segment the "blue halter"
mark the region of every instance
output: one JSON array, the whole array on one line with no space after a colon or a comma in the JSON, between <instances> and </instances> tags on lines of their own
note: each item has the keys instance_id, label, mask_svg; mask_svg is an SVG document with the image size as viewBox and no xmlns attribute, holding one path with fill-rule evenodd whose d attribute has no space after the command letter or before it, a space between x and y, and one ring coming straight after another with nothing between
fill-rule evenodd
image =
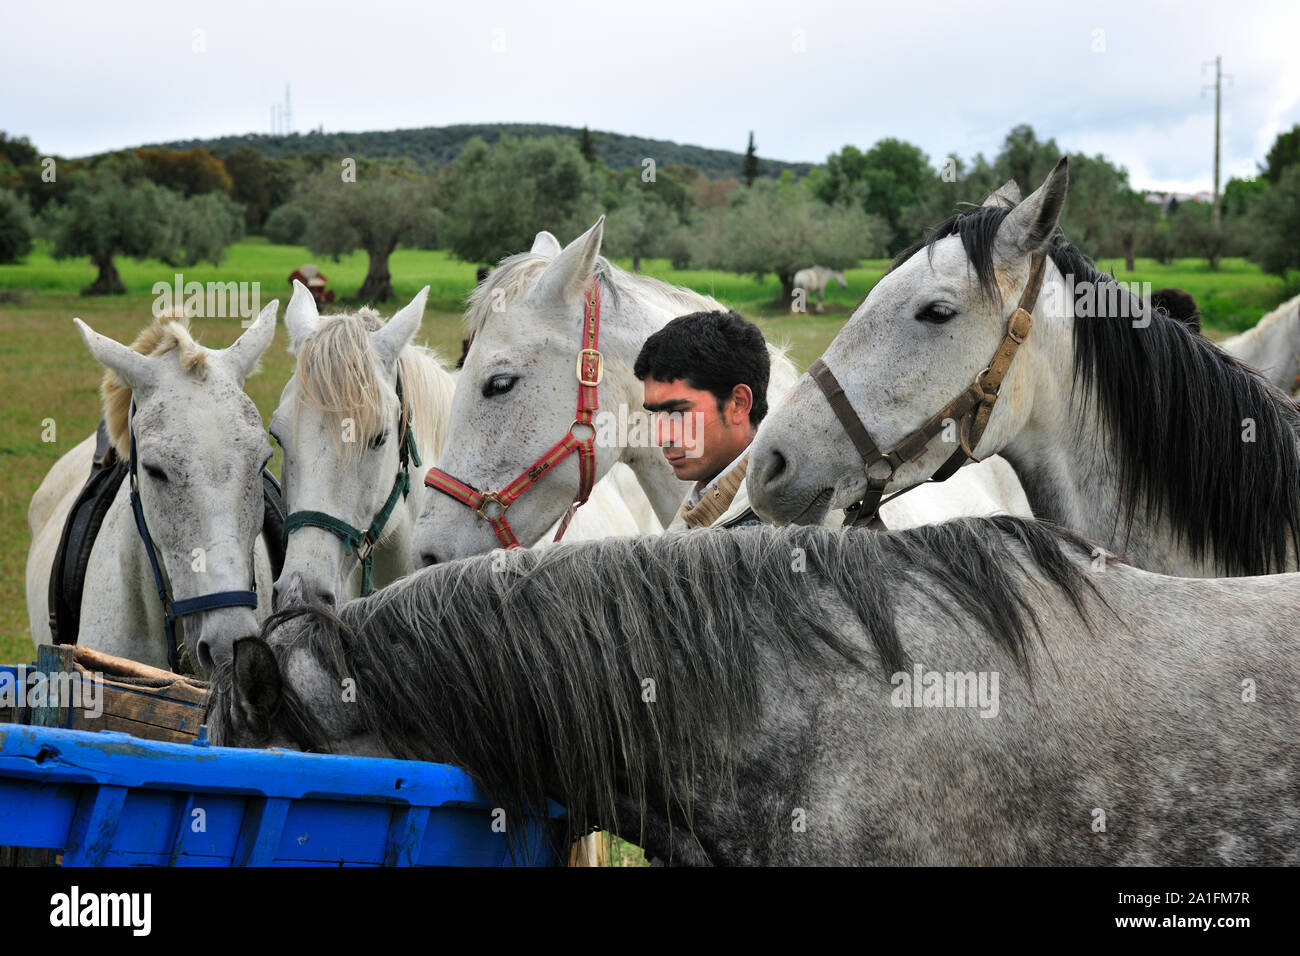
<instances>
[{"instance_id":1,"label":"blue halter","mask_svg":"<svg viewBox=\"0 0 1300 956\"><path fill-rule=\"evenodd\" d=\"M205 611L228 607L247 607L255 609L258 605L255 564L252 571L253 579L250 589L218 592L173 602L162 575L152 539L146 524L138 488L136 443L134 429L135 402L131 401L129 427L129 461L130 503L140 537L145 547L164 614L164 630L166 639L169 668L174 672L178 670L178 650L175 633L175 623L177 619Z\"/></svg>"}]
</instances>

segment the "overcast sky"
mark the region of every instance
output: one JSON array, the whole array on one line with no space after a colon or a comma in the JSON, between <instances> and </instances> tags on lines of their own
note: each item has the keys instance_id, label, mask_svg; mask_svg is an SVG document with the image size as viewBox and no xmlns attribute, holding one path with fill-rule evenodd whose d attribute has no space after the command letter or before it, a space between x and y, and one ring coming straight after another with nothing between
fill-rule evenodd
<instances>
[{"instance_id":1,"label":"overcast sky","mask_svg":"<svg viewBox=\"0 0 1300 956\"><path fill-rule=\"evenodd\" d=\"M0 129L28 137L44 152L74 156L150 142L270 130L270 109L291 83L294 128L359 131L478 122L540 122L580 126L741 151L752 128L762 157L819 162L848 142L863 147L890 135L921 145L936 166L946 153L994 155L1010 127L1025 122L1066 150L1104 154L1128 169L1133 186L1194 191L1211 185L1214 114L1205 61L1224 56L1223 176L1252 174L1277 134L1300 121L1300 6L1295 0L1071 3L816 2L627 0L597 2L330 2L55 2L6 4L0 22Z\"/></svg>"}]
</instances>

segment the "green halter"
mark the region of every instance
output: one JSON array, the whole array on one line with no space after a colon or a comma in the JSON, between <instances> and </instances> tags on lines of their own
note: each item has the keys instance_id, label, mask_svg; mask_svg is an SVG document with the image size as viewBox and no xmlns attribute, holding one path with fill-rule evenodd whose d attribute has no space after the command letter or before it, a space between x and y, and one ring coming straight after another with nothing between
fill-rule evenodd
<instances>
[{"instance_id":1,"label":"green halter","mask_svg":"<svg viewBox=\"0 0 1300 956\"><path fill-rule=\"evenodd\" d=\"M373 567L373 551L399 499L408 496L411 484L409 468L412 464L419 468L421 462L409 419L403 414L403 390L399 373L395 382L399 406L399 429L402 436L399 451L399 468L391 491L385 504L365 532L331 515L316 511L297 511L289 515L284 521L284 541L287 549L289 535L300 528L311 526L331 532L342 540L349 553L355 555L362 565L363 572L361 595L366 596L372 593L371 579Z\"/></svg>"}]
</instances>

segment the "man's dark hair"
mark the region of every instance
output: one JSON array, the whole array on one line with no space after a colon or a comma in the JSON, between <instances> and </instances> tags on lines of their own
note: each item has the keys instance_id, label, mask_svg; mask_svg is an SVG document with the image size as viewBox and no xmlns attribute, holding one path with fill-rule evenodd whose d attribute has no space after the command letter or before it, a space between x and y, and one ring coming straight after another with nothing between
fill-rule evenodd
<instances>
[{"instance_id":1,"label":"man's dark hair","mask_svg":"<svg viewBox=\"0 0 1300 956\"><path fill-rule=\"evenodd\" d=\"M770 375L770 360L765 339L759 328L734 311L693 313L675 318L647 339L634 364L634 374L642 382L649 376L661 381L670 382L684 379L691 388L708 391L714 395L720 412L737 384L746 384L754 395L749 422L756 428L768 411L766 394Z\"/></svg>"},{"instance_id":2,"label":"man's dark hair","mask_svg":"<svg viewBox=\"0 0 1300 956\"><path fill-rule=\"evenodd\" d=\"M1151 293L1150 301L1152 309L1161 309L1170 317L1182 323L1197 334L1201 334L1201 314L1194 298L1184 290L1177 288L1164 288Z\"/></svg>"}]
</instances>

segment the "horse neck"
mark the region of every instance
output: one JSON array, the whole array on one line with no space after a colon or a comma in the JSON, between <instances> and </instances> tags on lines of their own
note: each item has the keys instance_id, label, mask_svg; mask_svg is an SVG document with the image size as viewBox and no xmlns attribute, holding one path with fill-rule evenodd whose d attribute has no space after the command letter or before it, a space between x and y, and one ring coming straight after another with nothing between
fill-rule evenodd
<instances>
[{"instance_id":1,"label":"horse neck","mask_svg":"<svg viewBox=\"0 0 1300 956\"><path fill-rule=\"evenodd\" d=\"M1300 296L1296 296L1261 319L1252 329L1224 341L1219 346L1225 351L1258 370L1277 387L1289 393L1294 391L1296 379L1300 374Z\"/></svg>"},{"instance_id":2,"label":"horse neck","mask_svg":"<svg viewBox=\"0 0 1300 956\"><path fill-rule=\"evenodd\" d=\"M1025 426L998 452L1013 465L1034 515L1075 531L1144 570L1179 576L1216 576L1213 554L1197 559L1189 553L1164 513L1154 519L1145 502L1128 500L1114 458L1120 453L1111 430L1103 418L1099 402L1091 385L1080 384L1074 392L1074 321L1110 321L1103 319L1077 319L1068 315L1036 320L1030 340L1035 347L1023 357L1030 359L1032 404ZM1045 287L1042 300L1066 301L1063 292L1051 297Z\"/></svg>"},{"instance_id":3,"label":"horse neck","mask_svg":"<svg viewBox=\"0 0 1300 956\"><path fill-rule=\"evenodd\" d=\"M1151 527L1146 510L1127 502L1113 458L1115 447L1112 434L1101 419L1100 404L1095 394L1074 393L1074 325L1076 320L1070 307L1060 315L1045 315L1049 303L1066 303L1065 285L1056 268L1049 268L1030 338L1030 346L1016 360L1027 363L1032 378L1030 411L1025 425L999 452L1015 469L1035 516L1074 530L1113 553L1122 555L1146 570L1172 574L1195 574L1167 552L1168 527ZM1092 385L1078 386L1091 392Z\"/></svg>"},{"instance_id":4,"label":"horse neck","mask_svg":"<svg viewBox=\"0 0 1300 956\"><path fill-rule=\"evenodd\" d=\"M1071 529L1142 569L1177 576L1214 576L1213 561L1194 560L1179 547L1168 518L1152 519L1143 503L1128 501L1109 458L1115 453L1108 431L1092 406L1086 411L1035 417L1016 438L1000 452L1013 466L1035 517ZM1060 395L1062 406L1070 402L1068 381ZM1079 438L1096 434L1096 444Z\"/></svg>"}]
</instances>

